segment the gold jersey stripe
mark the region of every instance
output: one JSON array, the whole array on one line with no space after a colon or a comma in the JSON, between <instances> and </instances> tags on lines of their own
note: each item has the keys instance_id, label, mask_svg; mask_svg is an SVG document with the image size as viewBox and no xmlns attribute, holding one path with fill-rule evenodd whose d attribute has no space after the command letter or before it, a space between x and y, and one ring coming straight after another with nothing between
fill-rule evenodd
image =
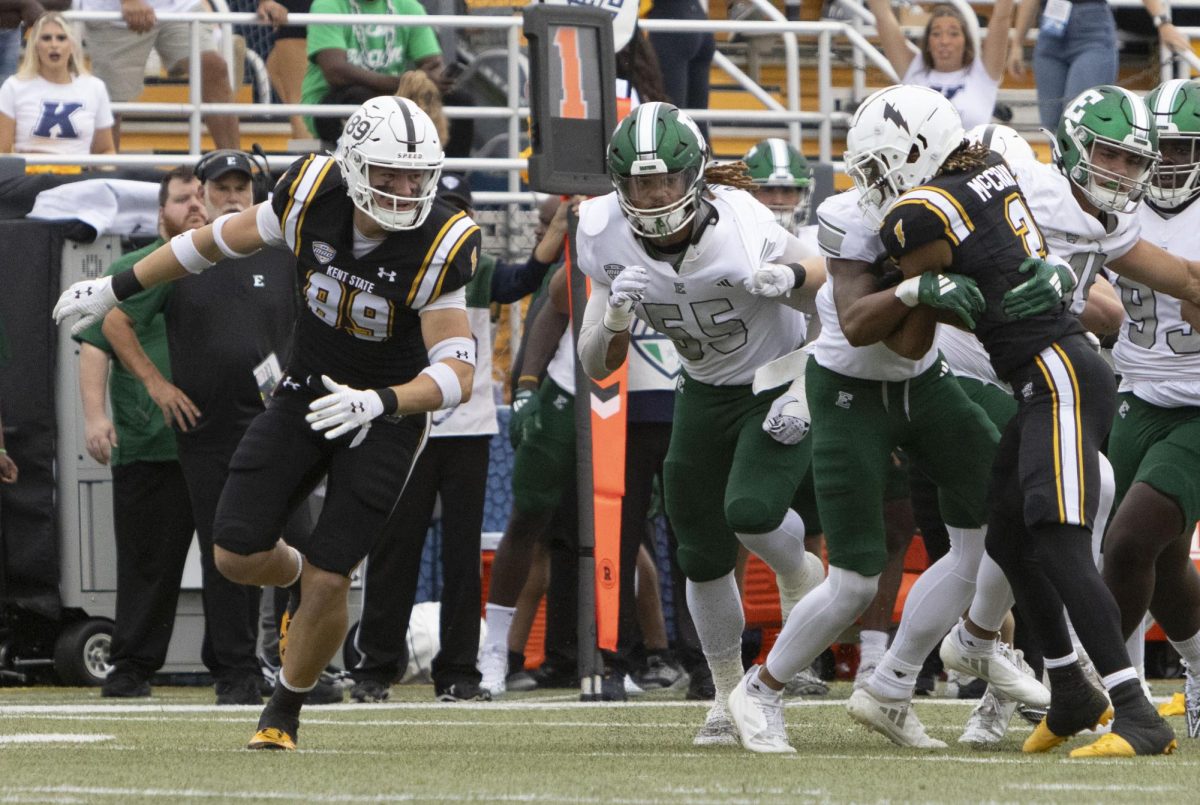
<instances>
[{"instance_id":1,"label":"gold jersey stripe","mask_svg":"<svg viewBox=\"0 0 1200 805\"><path fill-rule=\"evenodd\" d=\"M308 189L306 198L300 211L296 227L294 253L298 256L300 252L301 237L300 235L315 189L319 185L335 163L331 158L322 158L325 160L318 174L312 184Z\"/></svg>"},{"instance_id":2,"label":"gold jersey stripe","mask_svg":"<svg viewBox=\"0 0 1200 805\"><path fill-rule=\"evenodd\" d=\"M414 300L431 263L444 238L457 221L466 218L465 212L459 212L444 223L441 229L435 237L424 258L421 266L414 279L408 295L405 302L409 307L413 307Z\"/></svg>"},{"instance_id":3,"label":"gold jersey stripe","mask_svg":"<svg viewBox=\"0 0 1200 805\"><path fill-rule=\"evenodd\" d=\"M465 233L460 237L447 257L444 263L431 297L431 301L439 297L441 293L441 289L448 270L449 266L453 264L458 252L461 248L468 240L472 232L480 231L478 226L473 226Z\"/></svg>"},{"instance_id":4,"label":"gold jersey stripe","mask_svg":"<svg viewBox=\"0 0 1200 805\"><path fill-rule=\"evenodd\" d=\"M436 244L436 248L430 256L426 265L422 269L422 275L418 277L418 286L409 303L412 309L419 309L436 298L437 290L440 286L446 269L451 261L451 255L455 253L470 231L477 228L472 220L462 212L453 218L448 229Z\"/></svg>"}]
</instances>

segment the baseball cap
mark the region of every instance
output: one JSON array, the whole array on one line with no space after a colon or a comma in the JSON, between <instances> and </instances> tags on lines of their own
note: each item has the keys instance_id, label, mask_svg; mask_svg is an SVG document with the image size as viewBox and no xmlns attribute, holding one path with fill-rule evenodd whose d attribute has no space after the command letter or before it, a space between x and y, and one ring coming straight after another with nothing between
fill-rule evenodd
<instances>
[{"instance_id":1,"label":"baseball cap","mask_svg":"<svg viewBox=\"0 0 1200 805\"><path fill-rule=\"evenodd\" d=\"M472 190L469 181L464 174L443 172L439 179L437 195L447 202L462 209L473 208Z\"/></svg>"},{"instance_id":2,"label":"baseball cap","mask_svg":"<svg viewBox=\"0 0 1200 805\"><path fill-rule=\"evenodd\" d=\"M212 181L230 172L240 172L252 177L254 176L253 164L249 155L241 151L229 149L221 149L206 154L196 166L195 173L202 182Z\"/></svg>"}]
</instances>

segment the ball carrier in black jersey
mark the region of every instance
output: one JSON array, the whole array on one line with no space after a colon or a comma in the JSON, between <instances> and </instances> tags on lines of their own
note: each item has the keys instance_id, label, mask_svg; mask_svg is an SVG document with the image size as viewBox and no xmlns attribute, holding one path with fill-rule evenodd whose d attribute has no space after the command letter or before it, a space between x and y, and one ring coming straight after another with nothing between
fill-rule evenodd
<instances>
[{"instance_id":1,"label":"ball carrier in black jersey","mask_svg":"<svg viewBox=\"0 0 1200 805\"><path fill-rule=\"evenodd\" d=\"M1061 304L1017 319L1005 297L1028 280L1028 272L1053 275L1067 288L1078 282L1065 262L1045 262L1046 244L1014 176L1003 158L985 147L964 142L937 165L930 165L926 182L898 196L888 191L887 126L920 128L922 120L905 121L902 108L884 91L871 98L877 108L876 138L864 148L847 154L848 171L867 198L878 199L885 211L879 236L907 278L895 290L900 303L913 305L924 272L954 272L974 280L986 303L973 328L999 377L1011 385L1019 409L1002 434L991 480L987 551L1003 569L1050 658L1073 655L1063 613L1064 604L1081 639L1106 682L1116 715L1111 734L1072 755L1125 754L1107 751L1112 741L1121 741L1131 754L1169 754L1176 746L1173 733L1143 695L1120 634L1115 602L1101 579L1091 556L1091 532L1099 495L1099 452L1116 412L1113 372L1086 340L1080 321ZM1046 746L1110 718L1109 702L1072 664L1051 668L1052 698L1049 713L1029 741ZM1154 143L1146 131L1145 153L1153 153Z\"/></svg>"},{"instance_id":2,"label":"ball carrier in black jersey","mask_svg":"<svg viewBox=\"0 0 1200 805\"><path fill-rule=\"evenodd\" d=\"M267 410L254 420L234 455L214 526L215 558L221 572L238 583L278 586L300 583L303 595L289 626L288 645L275 693L264 710L249 748L295 749L301 705L346 635L349 575L368 552L397 501L428 432L429 411L452 407L469 396L473 381L475 348L465 311L464 287L478 260L480 232L468 216L434 200L444 155L432 120L409 100L382 96L368 101L349 119L333 157L310 155L295 162L277 185L273 199L172 240L140 262L114 285L111 277L77 283L64 292L53 312L57 321L82 313L73 329L85 326L140 289L203 271L224 257L242 257L264 246L292 249L297 258L298 278L306 304L298 322L292 355ZM290 510L326 475L327 491L324 509L303 553L278 539Z\"/></svg>"}]
</instances>

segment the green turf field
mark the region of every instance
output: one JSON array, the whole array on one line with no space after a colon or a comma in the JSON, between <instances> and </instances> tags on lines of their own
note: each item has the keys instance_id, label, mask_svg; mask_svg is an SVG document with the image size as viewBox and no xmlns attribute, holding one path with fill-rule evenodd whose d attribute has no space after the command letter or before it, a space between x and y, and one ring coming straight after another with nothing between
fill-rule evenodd
<instances>
[{"instance_id":1,"label":"green turf field","mask_svg":"<svg viewBox=\"0 0 1200 805\"><path fill-rule=\"evenodd\" d=\"M839 682L827 699L791 700L786 712L791 740L800 752L793 756L754 756L736 747L696 748L690 738L705 716L704 705L681 701L681 693L646 694L626 704L579 704L569 690L508 696L503 702L467 706L435 704L429 686L396 687L388 704L311 707L305 710L297 753L248 752L241 748L254 731L259 708L212 706L212 689L156 687L153 699L127 703L101 699L96 689L0 688L0 803L232 802L363 803L390 802L652 803L949 802L1189 803L1200 786L1200 741L1182 738L1176 756L1130 760L1068 760L1063 749L1049 756L1023 757L1019 746L1031 729L1017 718L1001 751L982 753L954 745L972 704L938 699L921 700L917 711L931 734L952 744L948 752L929 754L900 749L849 721L842 706L850 685ZM1163 698L1176 689L1176 683L1158 683L1154 693ZM1171 719L1179 734L1184 732L1183 719Z\"/></svg>"}]
</instances>

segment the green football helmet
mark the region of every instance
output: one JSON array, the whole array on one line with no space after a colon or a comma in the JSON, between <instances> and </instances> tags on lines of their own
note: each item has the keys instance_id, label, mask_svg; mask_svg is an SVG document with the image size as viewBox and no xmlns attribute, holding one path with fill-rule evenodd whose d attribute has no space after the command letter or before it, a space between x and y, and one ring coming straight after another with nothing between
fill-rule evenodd
<instances>
[{"instance_id":1,"label":"green football helmet","mask_svg":"<svg viewBox=\"0 0 1200 805\"><path fill-rule=\"evenodd\" d=\"M791 233L807 222L813 183L813 172L806 159L799 151L781 138L769 138L759 142L747 153L743 159L755 184L754 195L774 213L781 226Z\"/></svg>"},{"instance_id":2,"label":"green football helmet","mask_svg":"<svg viewBox=\"0 0 1200 805\"><path fill-rule=\"evenodd\" d=\"M1200 83L1185 79L1176 79L1165 82L1150 93L1146 101L1159 136L1159 148L1161 157L1148 191L1149 196L1159 208L1174 209L1193 199L1200 191Z\"/></svg>"},{"instance_id":3,"label":"green football helmet","mask_svg":"<svg viewBox=\"0 0 1200 805\"><path fill-rule=\"evenodd\" d=\"M609 143L607 163L622 212L636 233L649 238L661 238L678 232L692 220L697 211L704 186L703 176L708 163L708 144L690 117L671 104L653 102L640 105L620 122Z\"/></svg>"},{"instance_id":4,"label":"green football helmet","mask_svg":"<svg viewBox=\"0 0 1200 805\"><path fill-rule=\"evenodd\" d=\"M1056 143L1061 169L1095 207L1112 212L1133 212L1148 187L1158 159L1158 133L1145 102L1130 90L1110 85L1102 85L1086 90L1067 104L1056 133Z\"/></svg>"}]
</instances>

